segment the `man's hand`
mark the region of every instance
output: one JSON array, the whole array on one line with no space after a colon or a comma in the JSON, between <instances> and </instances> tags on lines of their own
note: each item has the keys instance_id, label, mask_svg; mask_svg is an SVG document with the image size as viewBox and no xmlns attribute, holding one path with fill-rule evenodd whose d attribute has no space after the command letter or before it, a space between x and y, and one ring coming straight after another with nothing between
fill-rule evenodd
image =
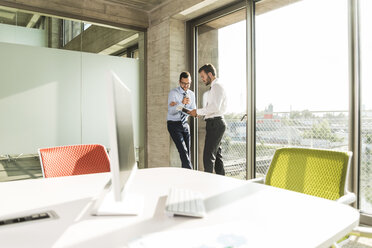
<instances>
[{"instance_id":1,"label":"man's hand","mask_svg":"<svg viewBox=\"0 0 372 248\"><path fill-rule=\"evenodd\" d=\"M188 114L194 117L197 117L196 109L194 109L190 111L189 110Z\"/></svg>"},{"instance_id":2,"label":"man's hand","mask_svg":"<svg viewBox=\"0 0 372 248\"><path fill-rule=\"evenodd\" d=\"M175 102L172 102L168 105L173 106L174 106L178 103Z\"/></svg>"},{"instance_id":3,"label":"man's hand","mask_svg":"<svg viewBox=\"0 0 372 248\"><path fill-rule=\"evenodd\" d=\"M186 97L184 99L183 97L182 104L184 104L185 105L190 103L190 99Z\"/></svg>"}]
</instances>

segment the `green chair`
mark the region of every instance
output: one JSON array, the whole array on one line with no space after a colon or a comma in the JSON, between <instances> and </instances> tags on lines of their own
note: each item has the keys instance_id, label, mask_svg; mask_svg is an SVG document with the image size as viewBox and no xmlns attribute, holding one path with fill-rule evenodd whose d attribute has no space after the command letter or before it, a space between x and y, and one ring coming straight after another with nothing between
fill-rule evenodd
<instances>
[{"instance_id":1,"label":"green chair","mask_svg":"<svg viewBox=\"0 0 372 248\"><path fill-rule=\"evenodd\" d=\"M272 186L332 200L345 204L352 204L356 199L355 194L348 191L346 186L346 182L348 171L352 156L352 152L344 152L328 150L301 148L282 148L276 150L273 158L265 178L253 179L252 182L260 182ZM334 243L333 247L340 247L340 243ZM347 235L343 240L348 238Z\"/></svg>"},{"instance_id":2,"label":"green chair","mask_svg":"<svg viewBox=\"0 0 372 248\"><path fill-rule=\"evenodd\" d=\"M328 199L337 201L346 204L352 204L356 199L355 194L348 191L345 184L348 172L349 165L351 161L352 153L328 150L301 148L281 148L276 151L273 158L265 178L252 180L258 182L263 182L268 185Z\"/></svg>"}]
</instances>

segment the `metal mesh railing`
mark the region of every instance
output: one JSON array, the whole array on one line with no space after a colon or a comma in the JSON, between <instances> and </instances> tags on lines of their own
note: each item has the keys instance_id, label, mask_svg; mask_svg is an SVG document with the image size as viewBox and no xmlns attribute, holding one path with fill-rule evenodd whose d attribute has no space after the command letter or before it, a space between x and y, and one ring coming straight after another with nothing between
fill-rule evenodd
<instances>
[{"instance_id":1,"label":"metal mesh railing","mask_svg":"<svg viewBox=\"0 0 372 248\"><path fill-rule=\"evenodd\" d=\"M361 211L372 215L372 154L372 111L363 112L364 115L361 120L362 125L361 136L361 147L360 176L360 200L361 206L360 204Z\"/></svg>"},{"instance_id":2,"label":"metal mesh railing","mask_svg":"<svg viewBox=\"0 0 372 248\"><path fill-rule=\"evenodd\" d=\"M277 148L290 146L293 147L307 147L328 149L341 150L348 150L348 111L328 111L316 112L304 111L302 112L278 112L269 114L263 113L258 113L256 117L256 176L259 177L265 175L274 153ZM225 165L226 175L241 179L246 179L246 121L241 121L240 117L244 114L237 115L226 115L225 117L228 127L222 142Z\"/></svg>"},{"instance_id":3,"label":"metal mesh railing","mask_svg":"<svg viewBox=\"0 0 372 248\"><path fill-rule=\"evenodd\" d=\"M238 116L226 115L225 118L227 125L227 129L224 136L222 140L222 150L224 159L225 169L226 175L229 176L241 179L245 179L246 177L246 122L241 120Z\"/></svg>"}]
</instances>

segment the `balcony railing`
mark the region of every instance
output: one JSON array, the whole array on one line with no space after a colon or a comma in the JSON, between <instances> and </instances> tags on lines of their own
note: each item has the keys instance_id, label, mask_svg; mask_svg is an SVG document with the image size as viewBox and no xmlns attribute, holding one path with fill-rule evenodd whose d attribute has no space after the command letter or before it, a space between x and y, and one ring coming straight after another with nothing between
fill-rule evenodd
<instances>
[{"instance_id":1,"label":"balcony railing","mask_svg":"<svg viewBox=\"0 0 372 248\"><path fill-rule=\"evenodd\" d=\"M264 175L271 161L271 159L276 149L282 147L305 147L340 150L348 150L348 111L322 111L318 112L312 111L303 111L301 112L288 112L258 113L256 119L256 171L258 175ZM228 127L222 142L226 166L227 175L243 179L246 177L246 121L241 121L242 114L237 115L225 115Z\"/></svg>"},{"instance_id":2,"label":"balcony railing","mask_svg":"<svg viewBox=\"0 0 372 248\"><path fill-rule=\"evenodd\" d=\"M304 147L348 151L348 111L305 111L299 112L295 111L290 112L257 113L256 118L256 178L265 175L270 163L276 149L283 147ZM228 127L222 142L223 152L225 164L226 175L241 179L246 179L246 120L241 121L242 114L226 115L225 117ZM363 111L362 117L361 154L361 163L360 174L362 198L369 205L372 213L372 170L372 111Z\"/></svg>"}]
</instances>

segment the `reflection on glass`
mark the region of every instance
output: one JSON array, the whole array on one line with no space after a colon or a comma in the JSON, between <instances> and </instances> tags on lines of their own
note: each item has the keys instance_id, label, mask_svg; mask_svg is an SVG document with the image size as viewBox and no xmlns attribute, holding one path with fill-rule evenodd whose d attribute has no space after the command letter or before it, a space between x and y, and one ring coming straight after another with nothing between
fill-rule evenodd
<instances>
[{"instance_id":1,"label":"reflection on glass","mask_svg":"<svg viewBox=\"0 0 372 248\"><path fill-rule=\"evenodd\" d=\"M78 51L131 58L140 58L138 46L140 36L140 32L131 30L97 25L93 25L89 23L74 20L45 16L39 13L34 13L0 6L0 42L3 42L61 49L67 50Z\"/></svg>"},{"instance_id":2,"label":"reflection on glass","mask_svg":"<svg viewBox=\"0 0 372 248\"><path fill-rule=\"evenodd\" d=\"M342 150L348 150L348 55L347 4L346 0L303 0L263 14L256 17L256 141L256 176L261 176L265 174L274 152L278 148L286 146L295 146Z\"/></svg>"},{"instance_id":3,"label":"reflection on glass","mask_svg":"<svg viewBox=\"0 0 372 248\"><path fill-rule=\"evenodd\" d=\"M35 13L24 12L14 9L0 6L0 42L12 43L46 47L45 17Z\"/></svg>"},{"instance_id":4,"label":"reflection on glass","mask_svg":"<svg viewBox=\"0 0 372 248\"><path fill-rule=\"evenodd\" d=\"M63 29L63 45L65 46L70 42L76 37L80 34L82 33L84 25L80 22L69 20L64 20L62 21Z\"/></svg>"}]
</instances>

